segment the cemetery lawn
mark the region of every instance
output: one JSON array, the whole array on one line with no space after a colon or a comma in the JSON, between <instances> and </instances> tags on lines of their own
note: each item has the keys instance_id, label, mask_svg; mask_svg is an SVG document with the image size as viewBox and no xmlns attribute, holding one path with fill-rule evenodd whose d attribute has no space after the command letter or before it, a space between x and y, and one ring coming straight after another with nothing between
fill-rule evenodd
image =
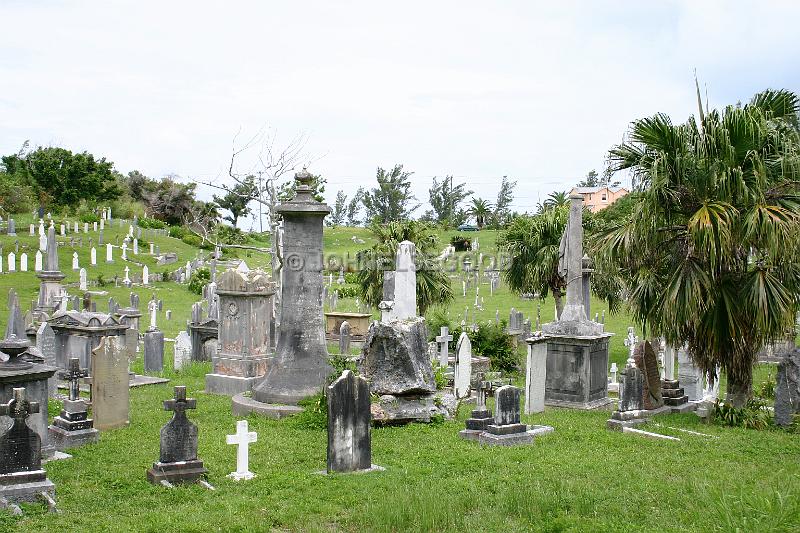
<instances>
[{"instance_id":1,"label":"cemetery lawn","mask_svg":"<svg viewBox=\"0 0 800 533\"><path fill-rule=\"evenodd\" d=\"M681 438L680 442L652 440L604 429L610 411L585 412L551 408L541 415L523 416L523 423L553 425L556 433L537 439L532 446L506 449L483 447L457 437L471 406L462 405L457 421L373 429L373 462L387 470L361 475L318 475L325 468L327 436L323 418L308 413L279 421L250 416L250 430L258 432L258 442L251 446L250 468L258 477L237 483L225 476L235 469L236 447L225 445L225 435L236 432L229 398L204 394L204 375L212 370L210 363L193 364L176 373L172 369L173 343L166 344L164 376L170 384L131 389L130 427L102 433L99 443L70 451L73 458L44 465L56 487L59 515L47 513L43 504L26 505L24 518L0 511L0 531L545 531L800 531L800 436L777 430L756 431L701 424L693 414L658 416L646 429ZM162 409L162 401L171 398L173 385L186 385L189 396L198 399L198 409L188 413L199 428L199 454L209 471L208 481L218 489L211 492L197 485L167 489L147 483L146 472L159 455L159 430L171 415ZM144 305L153 291L173 313L173 320L158 322L169 339L183 329L196 296L181 285L161 281L152 287L134 287ZM16 288L24 311L39 288L32 269L37 237L27 236L27 218L18 222L20 247L28 246L30 272L0 275L0 294ZM523 301L503 287L490 299L487 285L480 286L486 307L477 316L478 321L493 321L496 308L505 319L512 305L535 321L537 301ZM325 230L326 253L353 253L371 243L367 230L339 227ZM162 252L177 251L179 263L159 268L149 256L141 254L134 259L150 264L152 272L172 270L194 257L198 250L176 239L156 237ZM98 267L88 267L88 246L77 249L82 266L87 266L90 281L102 275L107 282L124 269L116 248L114 265L105 264L105 249L98 246ZM606 330L616 332L611 344L611 360L622 364L626 353L622 340L630 320L624 314L607 315ZM70 269L72 252L68 244L59 248L60 264L71 294L77 294L78 274ZM459 323L474 294L461 295L460 281L454 278L456 301L448 308L452 320ZM130 290L112 285L98 288L109 293L95 298L100 311L106 310L108 296L125 303ZM484 230L476 234L485 253L493 248L495 234ZM756 385L774 374L774 367L762 365L756 370ZM541 306L542 321L553 319L552 299ZM106 243L128 230L115 226L105 230ZM265 255L250 254L246 259L250 266L267 263ZM13 248L14 238L0 236L5 255ZM354 310L354 299L342 299L338 310ZM141 352L131 370L142 373ZM0 324L6 324L7 308L1 305ZM58 413L60 403L50 402L50 415ZM456 232L441 233L441 246ZM689 429L709 436L693 435L672 428ZM352 235L365 240L366 244L353 243ZM593 310L604 309L601 302L593 302Z\"/></svg>"}]
</instances>

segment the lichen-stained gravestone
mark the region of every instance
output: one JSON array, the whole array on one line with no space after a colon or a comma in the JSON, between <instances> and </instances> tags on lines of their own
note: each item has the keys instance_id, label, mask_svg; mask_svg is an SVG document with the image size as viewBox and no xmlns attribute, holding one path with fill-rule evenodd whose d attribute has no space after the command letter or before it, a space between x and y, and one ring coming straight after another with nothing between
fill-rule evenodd
<instances>
[{"instance_id":1,"label":"lichen-stained gravestone","mask_svg":"<svg viewBox=\"0 0 800 533\"><path fill-rule=\"evenodd\" d=\"M327 472L350 472L371 469L370 395L369 386L366 379L346 369L341 376L328 387L327 401L328 405L328 435Z\"/></svg>"},{"instance_id":2,"label":"lichen-stained gravestone","mask_svg":"<svg viewBox=\"0 0 800 533\"><path fill-rule=\"evenodd\" d=\"M139 335L135 331L128 329L124 336L108 336L102 338L99 346L92 352L91 365L92 407L95 428L102 431L129 425L129 353L131 344L126 338Z\"/></svg>"},{"instance_id":3,"label":"lichen-stained gravestone","mask_svg":"<svg viewBox=\"0 0 800 533\"><path fill-rule=\"evenodd\" d=\"M652 345L649 341L644 341L635 347L634 358L636 365L644 374L643 408L649 410L658 408L664 405L663 397L661 391L661 379L658 364L658 360L657 355Z\"/></svg>"},{"instance_id":4,"label":"lichen-stained gravestone","mask_svg":"<svg viewBox=\"0 0 800 533\"><path fill-rule=\"evenodd\" d=\"M184 364L191 361L192 344L190 336L186 331L181 331L176 337L174 347L174 361L173 366L174 370L181 370Z\"/></svg>"},{"instance_id":5,"label":"lichen-stained gravestone","mask_svg":"<svg viewBox=\"0 0 800 533\"><path fill-rule=\"evenodd\" d=\"M796 415L800 414L800 350L796 349L791 352L787 353L779 364L776 379L775 399L774 408L776 425L783 426L787 426L791 425Z\"/></svg>"}]
</instances>

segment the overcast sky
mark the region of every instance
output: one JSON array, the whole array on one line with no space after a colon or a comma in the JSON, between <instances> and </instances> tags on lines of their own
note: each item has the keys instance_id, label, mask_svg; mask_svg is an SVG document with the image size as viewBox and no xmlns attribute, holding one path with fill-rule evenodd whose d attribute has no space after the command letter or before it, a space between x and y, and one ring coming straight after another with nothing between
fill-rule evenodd
<instances>
[{"instance_id":1,"label":"overcast sky","mask_svg":"<svg viewBox=\"0 0 800 533\"><path fill-rule=\"evenodd\" d=\"M622 139L630 121L662 111L681 121L696 112L694 70L712 107L745 100L766 87L800 90L800 1L777 2L692 1L657 2L485 2L352 2L62 1L0 0L0 154L16 153L27 138L34 145L55 145L108 158L123 174L135 168L154 178L174 173L185 179L224 180L235 135L241 142L267 127L279 147L304 134L310 170L328 178L327 197L330 204L339 188L351 193L360 185L372 185L377 167L401 163L414 174L415 193L426 202L432 176L454 175L482 197L494 199L501 175L517 180L515 210L529 210L552 190L567 190L590 169L602 171L607 150ZM240 171L252 169L254 153L241 161Z\"/></svg>"}]
</instances>

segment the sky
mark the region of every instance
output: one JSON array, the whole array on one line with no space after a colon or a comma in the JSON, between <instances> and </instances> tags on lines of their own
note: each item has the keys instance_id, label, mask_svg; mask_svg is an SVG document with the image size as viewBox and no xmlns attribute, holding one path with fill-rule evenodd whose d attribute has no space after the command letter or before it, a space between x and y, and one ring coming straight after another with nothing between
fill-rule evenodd
<instances>
[{"instance_id":1,"label":"sky","mask_svg":"<svg viewBox=\"0 0 800 533\"><path fill-rule=\"evenodd\" d=\"M298 162L327 178L326 199L331 204L338 189L351 194L360 186L374 186L377 167L390 168L399 162L412 173L413 192L424 205L433 176L453 175L478 197L494 200L502 175L516 181L514 210L531 210L551 191L568 190L591 169L603 172L607 150L622 140L631 121L663 111L679 122L697 112L694 73L711 108L745 101L767 87L800 91L800 2L794 1L548 1L361 1L58 1L0 0L0 154L16 153L26 139L34 146L59 146L108 158L121 173L136 169L153 178L171 175L203 183L232 183L227 174L232 152L259 135L279 150L301 137L303 150ZM236 173L258 170L260 142L236 157ZM199 195L207 200L215 190L201 185Z\"/></svg>"}]
</instances>

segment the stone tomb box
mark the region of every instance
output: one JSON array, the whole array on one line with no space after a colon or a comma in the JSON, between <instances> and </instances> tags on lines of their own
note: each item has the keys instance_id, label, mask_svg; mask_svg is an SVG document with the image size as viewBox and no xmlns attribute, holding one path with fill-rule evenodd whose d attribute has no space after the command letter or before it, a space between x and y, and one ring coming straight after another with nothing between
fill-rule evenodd
<instances>
[{"instance_id":1,"label":"stone tomb box","mask_svg":"<svg viewBox=\"0 0 800 533\"><path fill-rule=\"evenodd\" d=\"M218 345L217 353L212 356L214 372L206 376L206 392L232 395L251 390L256 379L264 375L267 369L267 359L271 354L270 323L272 319L272 306L276 286L265 273L257 270L242 272L229 269L218 279L216 292L219 298Z\"/></svg>"},{"instance_id":2,"label":"stone tomb box","mask_svg":"<svg viewBox=\"0 0 800 533\"><path fill-rule=\"evenodd\" d=\"M70 357L77 357L80 361L80 369L91 369L91 351L98 347L102 338L109 336L117 336L124 335L128 326L121 324L112 316L104 313L69 311L63 311L55 314L49 322L55 333L56 341L57 367L61 369L67 369Z\"/></svg>"},{"instance_id":3,"label":"stone tomb box","mask_svg":"<svg viewBox=\"0 0 800 533\"><path fill-rule=\"evenodd\" d=\"M356 340L362 340L367 336L372 319L372 315L368 313L334 312L324 312L326 323L326 337L330 340L338 339L341 326L343 322L347 321L350 325L351 339Z\"/></svg>"},{"instance_id":4,"label":"stone tomb box","mask_svg":"<svg viewBox=\"0 0 800 533\"><path fill-rule=\"evenodd\" d=\"M608 348L609 340L612 334L606 333L600 335L584 336L570 336L546 335L547 345L545 398L545 405L590 409L609 404L607 388Z\"/></svg>"}]
</instances>

